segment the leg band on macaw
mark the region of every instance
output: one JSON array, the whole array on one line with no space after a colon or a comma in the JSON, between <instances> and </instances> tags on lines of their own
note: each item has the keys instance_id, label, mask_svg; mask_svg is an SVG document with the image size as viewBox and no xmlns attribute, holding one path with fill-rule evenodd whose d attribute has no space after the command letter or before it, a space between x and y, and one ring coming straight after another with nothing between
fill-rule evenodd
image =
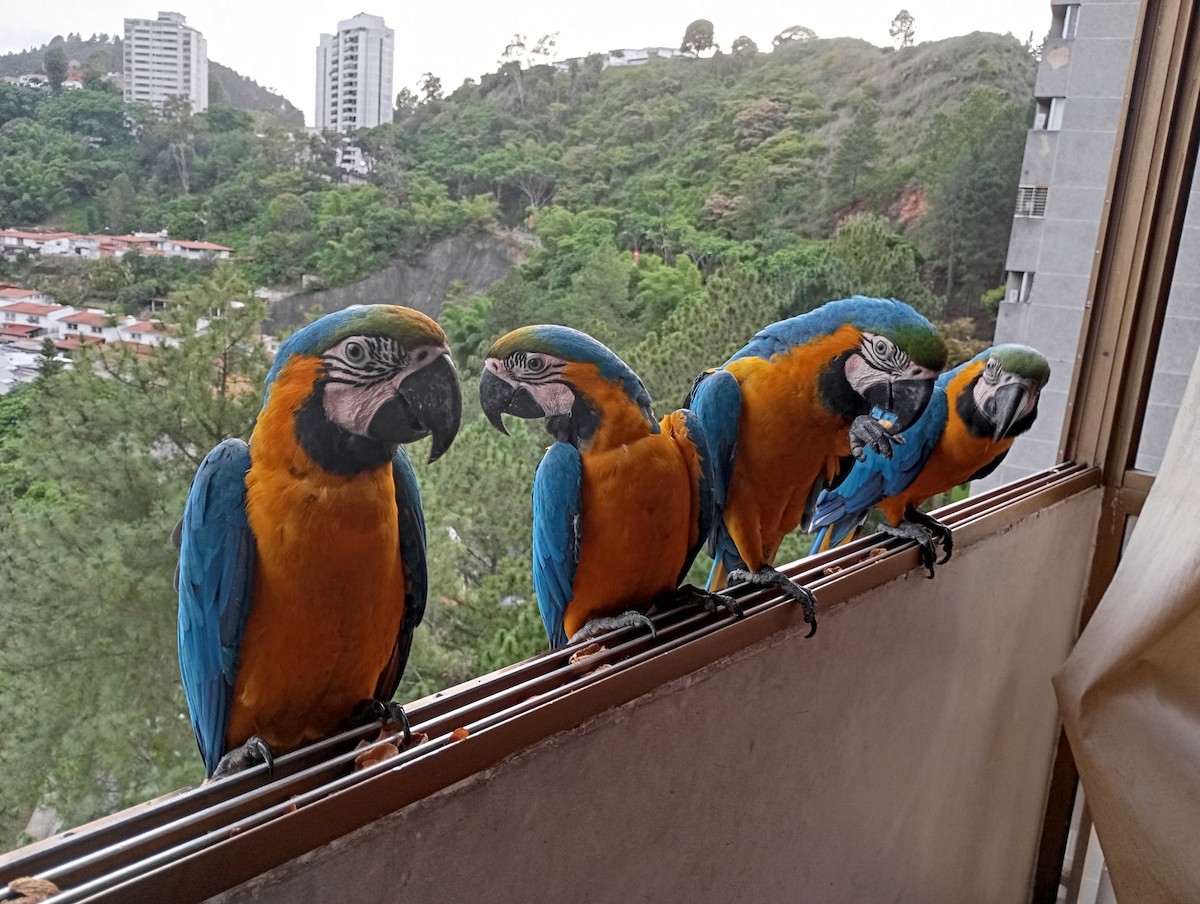
<instances>
[{"instance_id":1,"label":"leg band on macaw","mask_svg":"<svg viewBox=\"0 0 1200 904\"><path fill-rule=\"evenodd\" d=\"M651 638L655 638L656 632L654 624L647 616L634 610L630 610L615 616L591 619L570 637L570 642L590 639L605 633L627 627L642 627L649 630Z\"/></svg>"},{"instance_id":2,"label":"leg band on macaw","mask_svg":"<svg viewBox=\"0 0 1200 904\"><path fill-rule=\"evenodd\" d=\"M817 623L815 607L816 601L812 592L805 587L796 583L772 566L765 564L757 571L752 572L744 568L739 568L729 572L728 583L743 582L759 586L774 586L786 595L803 606L805 620L810 626L810 630L806 637L811 637L816 633Z\"/></svg>"},{"instance_id":3,"label":"leg band on macaw","mask_svg":"<svg viewBox=\"0 0 1200 904\"><path fill-rule=\"evenodd\" d=\"M902 539L915 541L919 545L922 566L928 571L927 578L932 579L935 575L934 565L937 553L934 537L925 527L913 521L905 519L894 527L884 523L880 525L880 531L890 536Z\"/></svg>"},{"instance_id":4,"label":"leg band on macaw","mask_svg":"<svg viewBox=\"0 0 1200 904\"><path fill-rule=\"evenodd\" d=\"M381 721L385 730L390 725L399 726L403 734L402 749L407 747L412 739L411 724L402 706L394 701L381 701L373 698L360 701L354 708L345 725L347 729L364 726L376 721Z\"/></svg>"},{"instance_id":5,"label":"leg band on macaw","mask_svg":"<svg viewBox=\"0 0 1200 904\"><path fill-rule=\"evenodd\" d=\"M684 584L671 593L655 600L657 606L662 609L670 609L691 604L698 604L704 611L712 613L722 608L739 619L744 617L745 613L740 603L732 597L703 589L690 584Z\"/></svg>"},{"instance_id":6,"label":"leg band on macaw","mask_svg":"<svg viewBox=\"0 0 1200 904\"><path fill-rule=\"evenodd\" d=\"M260 764L266 764L268 777L274 775L274 755L267 743L257 735L253 735L242 745L229 751L221 758L212 775L213 780L231 776Z\"/></svg>"},{"instance_id":7,"label":"leg band on macaw","mask_svg":"<svg viewBox=\"0 0 1200 904\"><path fill-rule=\"evenodd\" d=\"M936 564L941 565L949 561L953 552L953 536L951 528L943 523L909 504L905 512L905 519L921 526L937 541L942 543L944 555Z\"/></svg>"}]
</instances>

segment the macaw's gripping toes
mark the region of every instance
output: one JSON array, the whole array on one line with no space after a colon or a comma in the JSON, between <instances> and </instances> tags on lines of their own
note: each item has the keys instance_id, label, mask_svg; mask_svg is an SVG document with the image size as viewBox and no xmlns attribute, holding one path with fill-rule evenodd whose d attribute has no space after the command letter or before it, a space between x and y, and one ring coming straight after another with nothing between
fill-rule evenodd
<instances>
[{"instance_id":1,"label":"macaw's gripping toes","mask_svg":"<svg viewBox=\"0 0 1200 904\"><path fill-rule=\"evenodd\" d=\"M933 325L909 306L896 300L855 296L766 327L721 367L699 375L685 404L698 416L714 454L714 469L723 515L712 531L709 548L716 560L709 586L713 590L734 579L777 586L804 604L806 618L816 632L815 603L811 593L771 567L783 537L807 521L817 494L866 449L888 456L898 434L923 412L947 353ZM887 429L869 415L873 408L890 413Z\"/></svg>"},{"instance_id":2,"label":"macaw's gripping toes","mask_svg":"<svg viewBox=\"0 0 1200 904\"><path fill-rule=\"evenodd\" d=\"M585 333L561 326L529 326L510 332L491 346L481 378L479 402L490 422L506 434L502 415L544 420L554 440L536 471L533 493L533 579L543 620L552 648L617 627L642 624L654 630L644 612L652 603L669 604L684 598L698 600L711 609L719 605L741 614L736 602L689 587L677 592L716 516L711 457L700 425L689 411L677 411L655 422L650 397L640 379L609 349Z\"/></svg>"},{"instance_id":3,"label":"macaw's gripping toes","mask_svg":"<svg viewBox=\"0 0 1200 904\"><path fill-rule=\"evenodd\" d=\"M283 342L268 376L266 396L249 444L227 439L206 456L194 479L179 528L179 658L192 724L208 775L220 776L333 733L351 718L390 715L406 723L401 709L392 703L426 599L425 529L419 492L410 459L400 444L432 436L431 462L449 449L461 420L461 391L443 331L433 320L418 312L395 305L357 306L320 318Z\"/></svg>"},{"instance_id":4,"label":"macaw's gripping toes","mask_svg":"<svg viewBox=\"0 0 1200 904\"><path fill-rule=\"evenodd\" d=\"M811 528L818 530L812 551L830 548L856 536L872 507L878 505L889 520L885 532L917 541L922 546L922 561L932 578L934 574L935 540L941 541L945 552L940 564L949 560L953 548L950 528L915 508L920 503L965 482L986 476L1002 462L1015 438L1034 424L1040 392L1050 377L1050 367L1044 356L1033 348L1008 343L990 348L939 377L932 400L921 417L902 434L905 441L890 459L869 450L837 487L823 492L817 502Z\"/></svg>"}]
</instances>

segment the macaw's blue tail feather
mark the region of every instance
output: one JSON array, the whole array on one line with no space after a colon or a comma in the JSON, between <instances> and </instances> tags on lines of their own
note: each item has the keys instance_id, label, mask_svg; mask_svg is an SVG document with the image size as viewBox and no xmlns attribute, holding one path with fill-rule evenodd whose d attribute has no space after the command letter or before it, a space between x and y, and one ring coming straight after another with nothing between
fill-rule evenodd
<instances>
[{"instance_id":1,"label":"macaw's blue tail feather","mask_svg":"<svg viewBox=\"0 0 1200 904\"><path fill-rule=\"evenodd\" d=\"M861 516L849 515L820 527L815 533L809 555L814 555L850 542L858 537L866 517L865 513Z\"/></svg>"}]
</instances>

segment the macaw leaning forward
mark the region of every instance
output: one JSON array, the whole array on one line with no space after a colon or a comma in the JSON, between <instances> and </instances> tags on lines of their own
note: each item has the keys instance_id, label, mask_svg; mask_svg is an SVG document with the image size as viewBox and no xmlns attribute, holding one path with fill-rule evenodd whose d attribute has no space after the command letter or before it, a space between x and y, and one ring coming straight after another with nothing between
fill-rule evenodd
<instances>
[{"instance_id":1,"label":"macaw leaning forward","mask_svg":"<svg viewBox=\"0 0 1200 904\"><path fill-rule=\"evenodd\" d=\"M813 553L833 547L854 537L876 504L889 521L882 531L920 543L923 562L931 578L934 574L935 540L941 540L945 554L939 564L949 561L953 548L950 528L918 510L917 505L960 484L987 476L1003 461L1016 437L1028 430L1036 419L1039 396L1050 375L1050 367L1042 353L1024 345L1004 344L989 348L943 375L937 381L933 397L921 417L903 433L904 442L889 460L869 450L836 488L825 490L818 499L811 526L818 531L813 544Z\"/></svg>"},{"instance_id":2,"label":"macaw leaning forward","mask_svg":"<svg viewBox=\"0 0 1200 904\"><path fill-rule=\"evenodd\" d=\"M685 403L700 420L714 454L719 506L724 513L712 532L708 548L716 560L708 589L718 589L731 579L776 586L804 605L806 619L816 631L815 602L811 593L771 567L782 539L808 519L818 492L837 477L848 457L869 448L887 456L895 439L868 413L876 406L897 419L890 430L901 431L924 411L946 356L945 345L932 324L908 305L896 300L857 296L823 305L812 311L765 327L721 367L699 375Z\"/></svg>"},{"instance_id":3,"label":"macaw leaning forward","mask_svg":"<svg viewBox=\"0 0 1200 904\"><path fill-rule=\"evenodd\" d=\"M546 419L546 428L555 439L537 469L533 491L533 576L540 610L552 649L627 624L654 627L639 608L694 598L710 609L719 605L741 614L737 602L687 587L679 600L675 594L710 529L714 516L711 458L700 425L689 411L676 411L655 422L648 392L635 373L604 345L584 333L563 326L541 325L519 328L496 341L489 352L481 378L480 403L491 424L506 434L502 414Z\"/></svg>"},{"instance_id":4,"label":"macaw leaning forward","mask_svg":"<svg viewBox=\"0 0 1200 904\"><path fill-rule=\"evenodd\" d=\"M280 348L267 378L266 396L249 443L226 439L206 456L194 479L179 528L179 660L193 728L209 777L225 775L334 732L354 714L358 718L387 715L404 720L402 709L389 702L399 682L426 599L425 531L419 491L409 458L400 445L432 434L431 461L447 451L461 419L461 392L444 334L435 321L411 309L388 305L356 306L324 317L296 332Z\"/></svg>"}]
</instances>

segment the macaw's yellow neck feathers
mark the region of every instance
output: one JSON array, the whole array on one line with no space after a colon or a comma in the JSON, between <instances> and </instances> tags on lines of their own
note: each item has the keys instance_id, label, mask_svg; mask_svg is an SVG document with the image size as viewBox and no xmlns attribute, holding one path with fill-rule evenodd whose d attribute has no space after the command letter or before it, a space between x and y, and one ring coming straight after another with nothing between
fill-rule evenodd
<instances>
[{"instance_id":1,"label":"macaw's yellow neck feathers","mask_svg":"<svg viewBox=\"0 0 1200 904\"><path fill-rule=\"evenodd\" d=\"M310 396L316 382L323 374L323 363L320 358L308 356L294 356L282 368L273 383L269 397L258 417L250 442L252 458L255 464L275 468L293 468L298 464L306 471L315 466L301 448L295 436L295 414Z\"/></svg>"},{"instance_id":2,"label":"macaw's yellow neck feathers","mask_svg":"<svg viewBox=\"0 0 1200 904\"><path fill-rule=\"evenodd\" d=\"M620 381L606 378L594 363L568 362L563 371L563 377L594 410L599 422L597 430L584 451L603 451L624 444L633 442L652 433L656 426L647 419L646 414L629 396L625 387Z\"/></svg>"},{"instance_id":3,"label":"macaw's yellow neck feathers","mask_svg":"<svg viewBox=\"0 0 1200 904\"><path fill-rule=\"evenodd\" d=\"M986 365L986 358L966 363L946 386L946 392L952 412L958 398L981 373Z\"/></svg>"}]
</instances>

